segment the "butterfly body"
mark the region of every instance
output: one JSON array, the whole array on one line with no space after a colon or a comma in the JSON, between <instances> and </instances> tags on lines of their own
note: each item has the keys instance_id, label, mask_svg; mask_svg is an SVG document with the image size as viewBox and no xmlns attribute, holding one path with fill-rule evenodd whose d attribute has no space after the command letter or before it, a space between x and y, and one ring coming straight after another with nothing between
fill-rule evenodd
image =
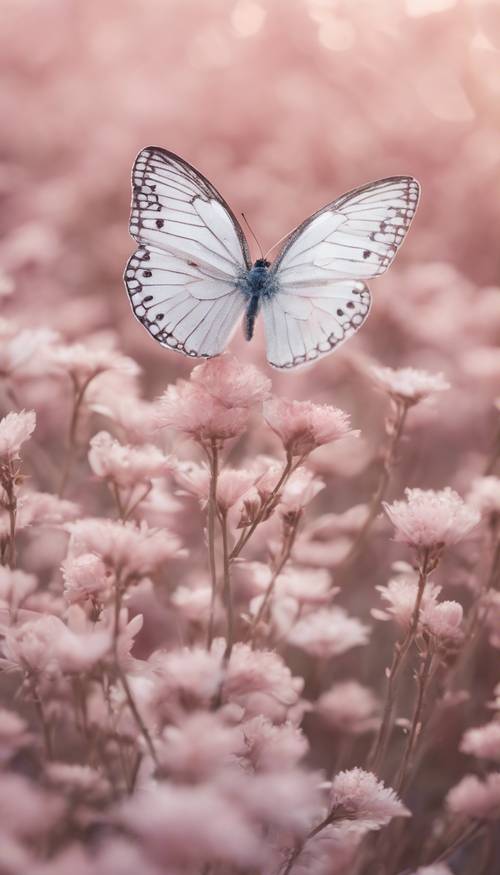
<instances>
[{"instance_id":1,"label":"butterfly body","mask_svg":"<svg viewBox=\"0 0 500 875\"><path fill-rule=\"evenodd\" d=\"M140 246L127 263L124 279L134 314L153 337L165 347L192 357L212 357L223 352L242 317L246 339L252 339L256 317L261 313L264 323L268 361L274 368L291 369L330 353L359 329L369 313L371 297L364 280L379 276L388 268L406 234L417 207L420 186L412 177L400 176L379 180L351 191L316 212L289 235L272 265L263 257L252 263L244 232L227 203L207 179L183 159L159 147L151 146L139 152L132 173L132 205L129 231Z\"/></svg>"},{"instance_id":2,"label":"butterfly body","mask_svg":"<svg viewBox=\"0 0 500 875\"><path fill-rule=\"evenodd\" d=\"M244 326L245 340L250 341L253 336L254 326L259 310L262 298L269 298L278 291L278 283L276 277L270 272L270 262L264 259L258 259L251 268L242 278L240 282L240 288L245 297L248 301L245 315Z\"/></svg>"}]
</instances>

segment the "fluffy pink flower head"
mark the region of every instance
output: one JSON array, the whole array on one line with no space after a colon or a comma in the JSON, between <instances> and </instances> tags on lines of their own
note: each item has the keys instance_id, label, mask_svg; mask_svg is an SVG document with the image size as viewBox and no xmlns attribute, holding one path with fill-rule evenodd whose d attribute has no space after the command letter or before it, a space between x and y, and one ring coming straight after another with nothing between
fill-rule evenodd
<instances>
[{"instance_id":1,"label":"fluffy pink flower head","mask_svg":"<svg viewBox=\"0 0 500 875\"><path fill-rule=\"evenodd\" d=\"M47 368L47 348L57 340L58 335L50 329L45 328L18 330L12 325L12 332L3 332L0 327L0 376L41 376Z\"/></svg>"},{"instance_id":2,"label":"fluffy pink flower head","mask_svg":"<svg viewBox=\"0 0 500 875\"><path fill-rule=\"evenodd\" d=\"M500 720L496 719L482 726L472 728L466 731L462 739L460 746L460 750L464 753L470 754L482 759L490 760L500 762Z\"/></svg>"},{"instance_id":3,"label":"fluffy pink flower head","mask_svg":"<svg viewBox=\"0 0 500 875\"><path fill-rule=\"evenodd\" d=\"M390 580L386 586L377 586L376 588L387 605L384 610L374 609L371 613L374 618L380 620L388 620L393 619L399 626L408 627L413 616L418 590L417 580L413 578L401 576ZM420 617L422 618L423 613L437 604L437 598L442 588L428 581L422 596Z\"/></svg>"},{"instance_id":4,"label":"fluffy pink flower head","mask_svg":"<svg viewBox=\"0 0 500 875\"><path fill-rule=\"evenodd\" d=\"M190 380L223 406L227 408L248 408L269 397L271 389L271 381L266 377L253 365L241 363L237 358L227 353L211 359L195 367L191 373Z\"/></svg>"},{"instance_id":5,"label":"fluffy pink flower head","mask_svg":"<svg viewBox=\"0 0 500 875\"><path fill-rule=\"evenodd\" d=\"M416 404L434 393L447 390L451 387L441 374L431 374L425 371L409 367L398 369L387 367L374 366L371 370L377 384L396 400L404 403L409 406Z\"/></svg>"},{"instance_id":6,"label":"fluffy pink flower head","mask_svg":"<svg viewBox=\"0 0 500 875\"><path fill-rule=\"evenodd\" d=\"M67 524L67 530L71 534L68 549L68 556L72 558L91 553L100 558L109 569L121 574L122 580L143 577L153 573L165 562L181 555L179 539L165 530L149 528L144 522L139 525L132 523L124 524L107 519L89 518Z\"/></svg>"},{"instance_id":7,"label":"fluffy pink flower head","mask_svg":"<svg viewBox=\"0 0 500 875\"><path fill-rule=\"evenodd\" d=\"M478 478L473 481L467 500L470 505L481 513L481 515L493 521L500 517L500 477L491 475Z\"/></svg>"},{"instance_id":8,"label":"fluffy pink flower head","mask_svg":"<svg viewBox=\"0 0 500 875\"><path fill-rule=\"evenodd\" d=\"M373 692L368 688L353 680L336 683L320 696L316 704L316 711L326 725L332 729L354 735L359 735L372 730L377 727L378 723L379 702Z\"/></svg>"},{"instance_id":9,"label":"fluffy pink flower head","mask_svg":"<svg viewBox=\"0 0 500 875\"><path fill-rule=\"evenodd\" d=\"M299 728L288 722L277 725L262 715L257 715L250 720L246 721L241 728L244 740L244 758L258 772L273 772L286 771L298 763L307 752L309 747L306 737Z\"/></svg>"},{"instance_id":10,"label":"fluffy pink flower head","mask_svg":"<svg viewBox=\"0 0 500 875\"><path fill-rule=\"evenodd\" d=\"M475 775L467 775L455 786L448 793L446 799L448 809L455 814L461 814L482 820L494 820L500 816L500 772L493 772L486 775L484 781Z\"/></svg>"},{"instance_id":11,"label":"fluffy pink flower head","mask_svg":"<svg viewBox=\"0 0 500 875\"><path fill-rule=\"evenodd\" d=\"M254 650L247 644L237 643L233 650L222 692L224 701L237 704L245 709L247 716L261 714L277 722L286 717L289 709L297 704L303 684L302 679L293 677L290 669L278 654L269 650ZM225 645L223 641L218 640L214 644L213 650L221 659Z\"/></svg>"},{"instance_id":12,"label":"fluffy pink flower head","mask_svg":"<svg viewBox=\"0 0 500 875\"><path fill-rule=\"evenodd\" d=\"M281 493L280 510L284 513L298 513L306 507L325 486L324 481L320 478L315 476L313 472L302 466L295 470L288 480Z\"/></svg>"},{"instance_id":13,"label":"fluffy pink flower head","mask_svg":"<svg viewBox=\"0 0 500 875\"><path fill-rule=\"evenodd\" d=\"M105 630L99 631L73 631L58 617L46 614L15 628L11 628L7 630L4 646L4 655L8 663L30 673L78 673L87 671L101 659L109 649L111 642L110 634Z\"/></svg>"},{"instance_id":14,"label":"fluffy pink flower head","mask_svg":"<svg viewBox=\"0 0 500 875\"><path fill-rule=\"evenodd\" d=\"M420 620L423 628L439 643L445 644L449 643L458 642L462 639L463 635L462 629L463 609L461 604L455 601L448 600L436 604L432 603L428 603L422 608Z\"/></svg>"},{"instance_id":15,"label":"fluffy pink flower head","mask_svg":"<svg viewBox=\"0 0 500 875\"><path fill-rule=\"evenodd\" d=\"M25 600L31 594L37 589L38 583L35 576L18 569L16 570L6 567L0 565L0 602L5 602L8 607L16 611Z\"/></svg>"},{"instance_id":16,"label":"fluffy pink flower head","mask_svg":"<svg viewBox=\"0 0 500 875\"><path fill-rule=\"evenodd\" d=\"M172 461L155 445L129 446L121 444L107 432L103 431L95 435L90 442L90 448L88 456L90 466L96 476L102 479L111 481L121 488L131 488L140 484L147 484L154 478L161 477L172 470Z\"/></svg>"},{"instance_id":17,"label":"fluffy pink flower head","mask_svg":"<svg viewBox=\"0 0 500 875\"><path fill-rule=\"evenodd\" d=\"M222 441L240 436L246 428L249 413L246 407L227 407L196 384L179 380L175 386L169 386L157 403L155 422L157 428L169 427L187 435L202 444L213 441Z\"/></svg>"},{"instance_id":18,"label":"fluffy pink flower head","mask_svg":"<svg viewBox=\"0 0 500 875\"><path fill-rule=\"evenodd\" d=\"M265 402L263 407L264 417L269 426L281 440L286 451L291 456L299 456L304 457L318 447L348 436L358 436L359 432L351 430L349 415L340 409L325 405L320 405L307 401L295 401L275 397Z\"/></svg>"},{"instance_id":19,"label":"fluffy pink flower head","mask_svg":"<svg viewBox=\"0 0 500 875\"><path fill-rule=\"evenodd\" d=\"M36 422L36 416L34 411L22 411L18 413L12 412L7 414L4 418L0 420L0 462L9 463L19 458L20 449L23 443L30 438L35 428Z\"/></svg>"},{"instance_id":20,"label":"fluffy pink flower head","mask_svg":"<svg viewBox=\"0 0 500 875\"><path fill-rule=\"evenodd\" d=\"M475 509L469 507L457 493L448 487L440 491L413 489L405 489L406 500L395 501L391 504L384 503L385 510L395 529L395 540L404 542L413 547L425 549L436 549L454 544L468 534L479 523L480 515Z\"/></svg>"},{"instance_id":21,"label":"fluffy pink flower head","mask_svg":"<svg viewBox=\"0 0 500 875\"><path fill-rule=\"evenodd\" d=\"M70 604L77 603L84 603L90 600L101 602L107 599L113 578L102 559L94 553L83 553L76 556L68 556L62 566L62 571L64 583L64 596Z\"/></svg>"},{"instance_id":22,"label":"fluffy pink flower head","mask_svg":"<svg viewBox=\"0 0 500 875\"><path fill-rule=\"evenodd\" d=\"M356 826L364 830L376 830L387 824L395 816L410 816L410 812L399 799L393 789L385 786L383 782L378 780L374 774L357 768L337 773L333 780L331 790L331 806L337 820L351 820L355 822Z\"/></svg>"},{"instance_id":23,"label":"fluffy pink flower head","mask_svg":"<svg viewBox=\"0 0 500 875\"><path fill-rule=\"evenodd\" d=\"M58 345L51 350L50 358L56 370L68 373L79 384L83 383L106 371L116 370L131 376L137 375L140 369L136 362L114 350L102 345L76 343L69 345Z\"/></svg>"},{"instance_id":24,"label":"fluffy pink flower head","mask_svg":"<svg viewBox=\"0 0 500 875\"><path fill-rule=\"evenodd\" d=\"M340 607L332 608L325 608L305 616L294 625L288 637L290 643L309 654L318 658L325 659L341 654L356 646L368 643L369 628L355 618L351 617Z\"/></svg>"}]
</instances>

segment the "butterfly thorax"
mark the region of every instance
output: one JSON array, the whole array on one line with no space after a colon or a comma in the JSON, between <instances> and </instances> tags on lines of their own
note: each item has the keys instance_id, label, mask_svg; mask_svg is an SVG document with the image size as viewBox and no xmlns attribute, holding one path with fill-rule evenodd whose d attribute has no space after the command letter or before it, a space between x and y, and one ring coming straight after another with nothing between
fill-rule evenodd
<instances>
[{"instance_id":1,"label":"butterfly thorax","mask_svg":"<svg viewBox=\"0 0 500 875\"><path fill-rule=\"evenodd\" d=\"M240 287L248 301L245 316L244 329L246 340L252 339L255 320L258 314L260 302L263 297L269 297L273 295L277 288L277 282L274 274L269 271L270 263L264 259L257 259L252 267L243 276L240 283Z\"/></svg>"}]
</instances>

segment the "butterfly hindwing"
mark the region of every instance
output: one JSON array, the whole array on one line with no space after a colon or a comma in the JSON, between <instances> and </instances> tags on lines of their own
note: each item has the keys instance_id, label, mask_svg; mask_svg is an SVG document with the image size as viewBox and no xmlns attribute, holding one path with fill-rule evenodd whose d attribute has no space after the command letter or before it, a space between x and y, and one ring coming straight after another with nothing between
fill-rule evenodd
<instances>
[{"instance_id":1,"label":"butterfly hindwing","mask_svg":"<svg viewBox=\"0 0 500 875\"><path fill-rule=\"evenodd\" d=\"M419 185L412 177L395 177L373 183L346 194L308 219L291 234L271 269L276 279L277 294L262 302L269 364L279 368L292 368L325 355L357 331L367 317L370 306L370 293L363 281L382 274L391 263L409 227L418 203Z\"/></svg>"},{"instance_id":2,"label":"butterfly hindwing","mask_svg":"<svg viewBox=\"0 0 500 875\"><path fill-rule=\"evenodd\" d=\"M190 356L214 356L225 348L244 310L245 301L238 283L250 264L246 241L238 222L225 202L208 180L177 156L156 147L148 147L139 153L132 172L132 206L129 231L141 246L127 263L124 279L135 314L152 336L162 344Z\"/></svg>"}]
</instances>

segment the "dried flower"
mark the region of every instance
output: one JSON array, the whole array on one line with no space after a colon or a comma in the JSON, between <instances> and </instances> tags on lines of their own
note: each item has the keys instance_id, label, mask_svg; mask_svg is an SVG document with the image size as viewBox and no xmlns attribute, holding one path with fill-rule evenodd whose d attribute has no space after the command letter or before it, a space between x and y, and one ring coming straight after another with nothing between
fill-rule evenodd
<instances>
[{"instance_id":1,"label":"dried flower","mask_svg":"<svg viewBox=\"0 0 500 875\"><path fill-rule=\"evenodd\" d=\"M155 421L157 428L170 427L191 437L202 444L212 441L222 441L239 436L246 428L249 414L246 407L234 407L228 408L195 384L179 380L175 386L169 386L157 403L157 410Z\"/></svg>"},{"instance_id":2,"label":"dried flower","mask_svg":"<svg viewBox=\"0 0 500 875\"><path fill-rule=\"evenodd\" d=\"M397 369L388 367L372 366L371 371L377 384L389 394L392 398L405 404L411 406L427 398L434 393L447 390L451 387L442 374L431 374L425 371L408 367Z\"/></svg>"},{"instance_id":3,"label":"dried flower","mask_svg":"<svg viewBox=\"0 0 500 875\"><path fill-rule=\"evenodd\" d=\"M265 399L269 396L271 389L271 381L266 377L253 365L241 363L236 357L226 353L196 366L191 373L191 381L219 403L228 408L248 408Z\"/></svg>"},{"instance_id":4,"label":"dried flower","mask_svg":"<svg viewBox=\"0 0 500 875\"><path fill-rule=\"evenodd\" d=\"M81 632L73 631L58 617L46 614L35 620L31 620L16 628L9 628L6 633L4 648L4 656L9 664L31 674L45 673L50 674L66 673L70 674L86 672L107 653L111 644L110 634L107 630Z\"/></svg>"},{"instance_id":5,"label":"dried flower","mask_svg":"<svg viewBox=\"0 0 500 875\"><path fill-rule=\"evenodd\" d=\"M9 463L19 458L20 449L23 443L30 438L35 428L36 422L36 416L34 411L23 411L18 413L12 412L7 414L4 418L0 420L0 462Z\"/></svg>"},{"instance_id":6,"label":"dried flower","mask_svg":"<svg viewBox=\"0 0 500 875\"><path fill-rule=\"evenodd\" d=\"M383 503L385 510L395 528L397 541L402 541L415 548L434 549L454 544L468 534L479 522L480 516L477 511L467 506L460 496L449 487L440 491L415 489L405 489L406 501L396 501L392 504Z\"/></svg>"},{"instance_id":7,"label":"dried flower","mask_svg":"<svg viewBox=\"0 0 500 875\"><path fill-rule=\"evenodd\" d=\"M325 405L318 405L308 401L292 401L275 397L265 402L263 407L264 417L270 427L281 440L285 449L290 456L297 456L304 457L320 446L348 436L354 437L360 433L351 429L349 415L340 409Z\"/></svg>"},{"instance_id":8,"label":"dried flower","mask_svg":"<svg viewBox=\"0 0 500 875\"><path fill-rule=\"evenodd\" d=\"M96 340L95 345L91 343L76 343L69 345L59 345L50 350L50 360L57 371L68 373L78 384L82 384L107 371L116 370L131 376L137 375L140 370L138 365L132 359L102 345Z\"/></svg>"},{"instance_id":9,"label":"dried flower","mask_svg":"<svg viewBox=\"0 0 500 875\"><path fill-rule=\"evenodd\" d=\"M141 484L147 484L154 478L161 477L172 470L172 460L157 447L153 445L129 446L121 444L107 432L99 432L90 440L89 463L95 475L100 478L111 481L121 488L131 488Z\"/></svg>"},{"instance_id":10,"label":"dried flower","mask_svg":"<svg viewBox=\"0 0 500 875\"><path fill-rule=\"evenodd\" d=\"M369 628L355 618L349 617L343 609L338 607L332 607L319 610L304 617L295 624L288 636L288 641L295 646L316 658L327 659L345 652L353 647L368 643Z\"/></svg>"},{"instance_id":11,"label":"dried flower","mask_svg":"<svg viewBox=\"0 0 500 875\"><path fill-rule=\"evenodd\" d=\"M467 775L448 792L446 799L448 809L455 814L461 814L482 820L492 820L500 817L500 772L493 772L486 775L483 781L475 775Z\"/></svg>"},{"instance_id":12,"label":"dried flower","mask_svg":"<svg viewBox=\"0 0 500 875\"><path fill-rule=\"evenodd\" d=\"M385 786L383 782L378 780L374 774L358 768L338 773L333 780L331 790L331 802L332 812L336 820L346 819L354 821L357 827L366 830L376 830L387 824L393 817L400 816L410 817L410 812L399 799L393 789Z\"/></svg>"},{"instance_id":13,"label":"dried flower","mask_svg":"<svg viewBox=\"0 0 500 875\"><path fill-rule=\"evenodd\" d=\"M385 610L375 609L371 611L373 617L379 620L388 620L393 619L396 623L404 628L409 627L414 613L418 590L418 585L415 577L402 576L390 580L386 586L377 586L376 588L388 606ZM421 605L420 622L424 612L436 605L438 596L441 591L441 587L427 581L422 597Z\"/></svg>"},{"instance_id":14,"label":"dried flower","mask_svg":"<svg viewBox=\"0 0 500 875\"><path fill-rule=\"evenodd\" d=\"M460 746L460 750L464 753L471 754L481 759L485 759L500 762L500 720L493 720L487 724L467 730L462 739Z\"/></svg>"},{"instance_id":15,"label":"dried flower","mask_svg":"<svg viewBox=\"0 0 500 875\"><path fill-rule=\"evenodd\" d=\"M379 721L378 717L379 703L373 692L368 688L353 680L336 683L318 698L315 709L321 719L329 728L350 734L359 735L372 730L378 726Z\"/></svg>"},{"instance_id":16,"label":"dried flower","mask_svg":"<svg viewBox=\"0 0 500 875\"><path fill-rule=\"evenodd\" d=\"M299 513L315 498L318 493L324 489L325 485L324 481L315 475L305 467L298 467L289 478L281 493L280 509L282 513L288 513L295 514Z\"/></svg>"},{"instance_id":17,"label":"dried flower","mask_svg":"<svg viewBox=\"0 0 500 875\"><path fill-rule=\"evenodd\" d=\"M75 556L68 556L62 566L64 585L64 595L69 603L84 603L89 600L104 601L108 596L113 578L103 559L94 553L82 553Z\"/></svg>"},{"instance_id":18,"label":"dried flower","mask_svg":"<svg viewBox=\"0 0 500 875\"><path fill-rule=\"evenodd\" d=\"M470 505L481 513L484 517L489 518L492 522L498 518L500 514L500 478L492 475L478 478L473 481L470 491L467 497L467 501Z\"/></svg>"}]
</instances>

